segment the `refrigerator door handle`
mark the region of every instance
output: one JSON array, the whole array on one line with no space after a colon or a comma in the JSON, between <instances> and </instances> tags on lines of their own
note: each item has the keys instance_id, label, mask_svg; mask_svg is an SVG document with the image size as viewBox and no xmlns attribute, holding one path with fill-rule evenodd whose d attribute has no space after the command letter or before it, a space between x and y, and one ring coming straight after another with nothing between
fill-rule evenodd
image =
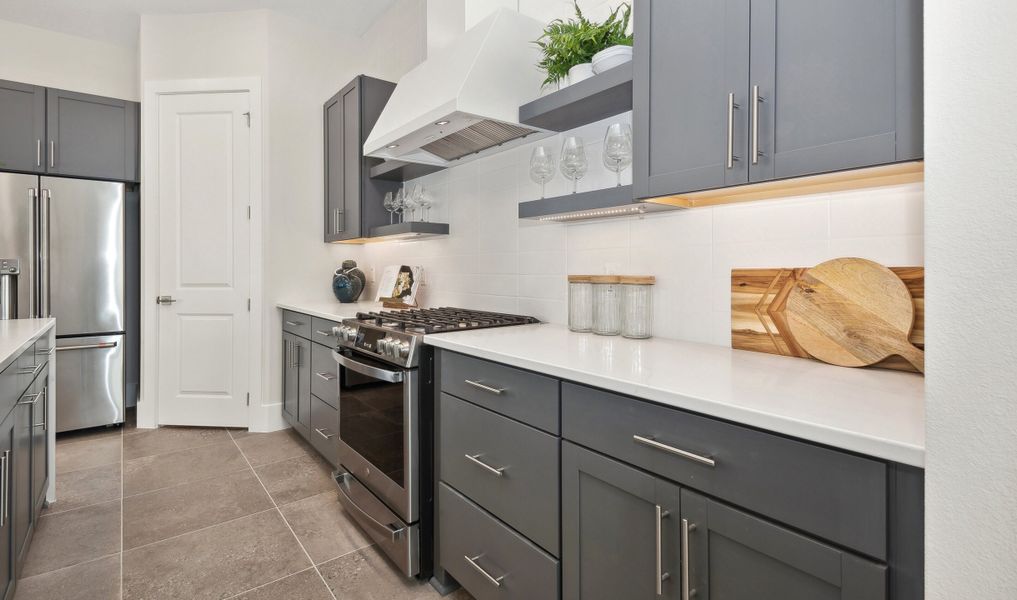
<instances>
[{"instance_id":1,"label":"refrigerator door handle","mask_svg":"<svg viewBox=\"0 0 1017 600\"><path fill-rule=\"evenodd\" d=\"M50 267L49 263L50 247L50 212L51 190L44 188L41 191L41 199L38 212L39 248L38 257L39 265L38 272L38 317L45 318L50 316Z\"/></svg>"},{"instance_id":2,"label":"refrigerator door handle","mask_svg":"<svg viewBox=\"0 0 1017 600\"><path fill-rule=\"evenodd\" d=\"M40 313L38 303L38 249L37 245L38 217L39 213L38 208L39 191L35 188L28 188L29 208L30 212L29 245L32 250L33 255L29 269L36 274L36 281L30 280L30 285L28 286L29 296L29 317L38 317Z\"/></svg>"}]
</instances>

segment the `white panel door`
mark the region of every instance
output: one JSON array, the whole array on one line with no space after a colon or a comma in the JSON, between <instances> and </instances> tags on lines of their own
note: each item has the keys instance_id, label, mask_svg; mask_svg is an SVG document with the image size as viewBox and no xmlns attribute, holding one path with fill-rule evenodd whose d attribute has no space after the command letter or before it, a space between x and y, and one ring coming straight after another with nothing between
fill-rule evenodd
<instances>
[{"instance_id":1,"label":"white panel door","mask_svg":"<svg viewBox=\"0 0 1017 600\"><path fill-rule=\"evenodd\" d=\"M158 424L248 427L249 356L250 314L248 307L250 280L250 230L248 216L250 185L250 133L247 116L249 100L247 92L168 95L159 98L159 266L160 294L168 297L159 307L159 395Z\"/></svg>"}]
</instances>

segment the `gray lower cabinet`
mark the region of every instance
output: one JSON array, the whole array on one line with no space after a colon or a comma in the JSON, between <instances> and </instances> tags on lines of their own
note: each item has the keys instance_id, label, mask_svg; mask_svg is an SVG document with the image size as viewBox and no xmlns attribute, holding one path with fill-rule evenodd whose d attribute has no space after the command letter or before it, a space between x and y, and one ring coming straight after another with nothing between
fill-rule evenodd
<instances>
[{"instance_id":1,"label":"gray lower cabinet","mask_svg":"<svg viewBox=\"0 0 1017 600\"><path fill-rule=\"evenodd\" d=\"M47 89L46 132L46 173L69 176L126 181L138 181L138 157L140 104L134 102L56 89Z\"/></svg>"},{"instance_id":2,"label":"gray lower cabinet","mask_svg":"<svg viewBox=\"0 0 1017 600\"><path fill-rule=\"evenodd\" d=\"M0 170L39 172L45 172L45 134L46 88L39 86L9 81L0 80Z\"/></svg>"},{"instance_id":3,"label":"gray lower cabinet","mask_svg":"<svg viewBox=\"0 0 1017 600\"><path fill-rule=\"evenodd\" d=\"M679 600L680 596L679 545L679 488L672 483L565 441L562 445L562 555L563 599L568 600L649 600L660 598Z\"/></svg>"},{"instance_id":4,"label":"gray lower cabinet","mask_svg":"<svg viewBox=\"0 0 1017 600\"><path fill-rule=\"evenodd\" d=\"M711 598L730 600L885 600L887 596L887 567L817 541L683 488L681 495L681 534L686 555L682 570L689 573L686 596L704 600Z\"/></svg>"},{"instance_id":5,"label":"gray lower cabinet","mask_svg":"<svg viewBox=\"0 0 1017 600\"><path fill-rule=\"evenodd\" d=\"M635 0L635 21L633 111L635 140L634 189L639 199L918 159L922 158L922 9L921 0L860 0L856 2L783 0Z\"/></svg>"},{"instance_id":6,"label":"gray lower cabinet","mask_svg":"<svg viewBox=\"0 0 1017 600\"><path fill-rule=\"evenodd\" d=\"M14 546L14 529L10 515L10 509L13 497L11 483L12 459L14 451L14 413L10 412L0 423L0 599L9 600L13 597L15 589L16 573Z\"/></svg>"},{"instance_id":7,"label":"gray lower cabinet","mask_svg":"<svg viewBox=\"0 0 1017 600\"><path fill-rule=\"evenodd\" d=\"M337 465L338 439L338 394L340 371L331 354L334 346L325 344L331 337L331 330L337 323L297 312L283 310L282 337L283 341L282 412L284 419L333 465Z\"/></svg>"},{"instance_id":8,"label":"gray lower cabinet","mask_svg":"<svg viewBox=\"0 0 1017 600\"><path fill-rule=\"evenodd\" d=\"M335 242L369 237L371 228L388 224L390 215L382 205L385 193L395 191L399 184L395 182L371 179L369 175L371 167L376 166L382 160L363 156L363 144L377 120L394 88L394 83L360 75L323 105L325 180L324 242Z\"/></svg>"}]
</instances>

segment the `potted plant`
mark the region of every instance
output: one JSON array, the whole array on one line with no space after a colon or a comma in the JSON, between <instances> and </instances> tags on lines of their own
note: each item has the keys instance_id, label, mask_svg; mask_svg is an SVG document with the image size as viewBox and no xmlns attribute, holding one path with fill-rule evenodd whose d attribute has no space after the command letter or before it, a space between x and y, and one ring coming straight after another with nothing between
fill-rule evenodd
<instances>
[{"instance_id":1,"label":"potted plant","mask_svg":"<svg viewBox=\"0 0 1017 600\"><path fill-rule=\"evenodd\" d=\"M540 38L535 42L541 49L543 56L538 66L548 74L543 84L563 87L590 77L596 73L631 59L632 34L627 33L631 16L631 6L627 3L622 3L611 12L605 21L598 23L586 18L574 0L575 19L557 19L548 24Z\"/></svg>"}]
</instances>

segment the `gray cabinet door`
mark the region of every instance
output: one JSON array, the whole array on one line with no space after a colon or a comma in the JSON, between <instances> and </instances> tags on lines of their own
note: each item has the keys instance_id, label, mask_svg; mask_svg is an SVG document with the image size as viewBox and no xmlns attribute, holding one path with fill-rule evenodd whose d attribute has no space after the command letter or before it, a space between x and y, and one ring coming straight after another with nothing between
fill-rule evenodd
<instances>
[{"instance_id":1,"label":"gray cabinet door","mask_svg":"<svg viewBox=\"0 0 1017 600\"><path fill-rule=\"evenodd\" d=\"M48 482L47 464L48 460L48 447L47 440L50 421L48 410L48 397L49 389L46 383L47 371L43 371L39 376L42 396L32 406L32 500L33 519L37 519L40 514Z\"/></svg>"},{"instance_id":2,"label":"gray cabinet door","mask_svg":"<svg viewBox=\"0 0 1017 600\"><path fill-rule=\"evenodd\" d=\"M564 441L562 447L562 542L563 596L564 600L646 600L679 598L680 577L679 564L679 489L676 485Z\"/></svg>"},{"instance_id":3,"label":"gray cabinet door","mask_svg":"<svg viewBox=\"0 0 1017 600\"><path fill-rule=\"evenodd\" d=\"M62 90L48 89L46 118L47 144L47 173L72 176L123 181L138 181L139 104L132 102Z\"/></svg>"},{"instance_id":4,"label":"gray cabinet door","mask_svg":"<svg viewBox=\"0 0 1017 600\"><path fill-rule=\"evenodd\" d=\"M38 392L34 386L27 390L13 411L14 425L14 445L11 483L12 493L10 512L13 518L14 534L14 552L16 563L20 567L27 555L29 537L32 531L33 521L31 480L32 476L32 408L31 403L32 395Z\"/></svg>"},{"instance_id":5,"label":"gray cabinet door","mask_svg":"<svg viewBox=\"0 0 1017 600\"><path fill-rule=\"evenodd\" d=\"M301 338L295 338L297 378L299 383L299 390L297 406L297 420L300 430L308 437L310 436L311 416L311 391L310 387L311 377L311 349L312 343L308 340Z\"/></svg>"},{"instance_id":6,"label":"gray cabinet door","mask_svg":"<svg viewBox=\"0 0 1017 600\"><path fill-rule=\"evenodd\" d=\"M886 566L866 560L682 488L680 526L687 531L688 546L689 594L700 600L712 598L727 600L886 600Z\"/></svg>"},{"instance_id":7,"label":"gray cabinet door","mask_svg":"<svg viewBox=\"0 0 1017 600\"><path fill-rule=\"evenodd\" d=\"M752 2L751 41L751 86L758 86L758 106L749 106L748 114L758 110L758 120L749 126L758 129L758 154L756 163L750 162L750 181L758 181L835 171L894 162L921 156L921 0L861 0L846 2L835 0L760 0Z\"/></svg>"},{"instance_id":8,"label":"gray cabinet door","mask_svg":"<svg viewBox=\"0 0 1017 600\"><path fill-rule=\"evenodd\" d=\"M338 216L344 209L344 195L345 191L343 161L343 96L341 91L324 104L324 153L325 167L324 194L325 202L324 225L324 242L338 241L339 223Z\"/></svg>"},{"instance_id":9,"label":"gray cabinet door","mask_svg":"<svg viewBox=\"0 0 1017 600\"><path fill-rule=\"evenodd\" d=\"M46 158L45 137L45 87L0 80L0 169L20 171L43 172Z\"/></svg>"},{"instance_id":10,"label":"gray cabinet door","mask_svg":"<svg viewBox=\"0 0 1017 600\"><path fill-rule=\"evenodd\" d=\"M635 21L633 111L635 147L634 166L634 185L636 197L643 198L734 185L748 181L747 157L749 54L749 0L636 0L634 15Z\"/></svg>"},{"instance_id":11,"label":"gray cabinet door","mask_svg":"<svg viewBox=\"0 0 1017 600\"><path fill-rule=\"evenodd\" d=\"M297 363L298 343L301 339L291 334L283 333L283 398L282 407L283 415L290 424L296 428L298 424L300 388L299 368Z\"/></svg>"},{"instance_id":12,"label":"gray cabinet door","mask_svg":"<svg viewBox=\"0 0 1017 600\"><path fill-rule=\"evenodd\" d=\"M15 412L11 411L0 425L0 477L4 478L0 490L3 495L0 505L0 548L0 598L8 600L14 588L15 576L14 545L11 504L13 499L12 488L12 462L15 436L14 431Z\"/></svg>"}]
</instances>

